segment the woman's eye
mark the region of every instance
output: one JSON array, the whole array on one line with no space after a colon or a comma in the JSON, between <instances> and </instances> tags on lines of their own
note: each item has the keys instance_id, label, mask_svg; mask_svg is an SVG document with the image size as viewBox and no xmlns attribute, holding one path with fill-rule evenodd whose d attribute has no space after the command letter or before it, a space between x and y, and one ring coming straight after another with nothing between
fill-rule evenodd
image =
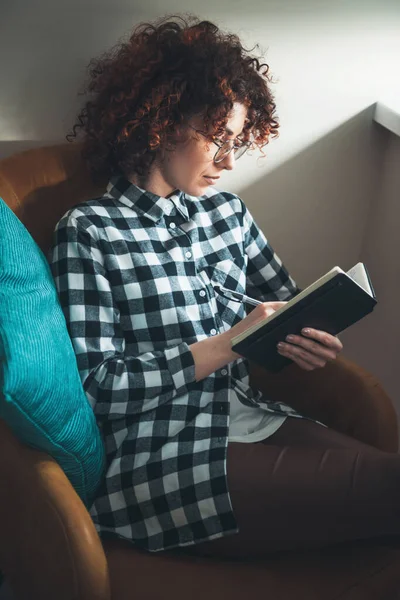
<instances>
[{"instance_id":1,"label":"woman's eye","mask_svg":"<svg viewBox=\"0 0 400 600\"><path fill-rule=\"evenodd\" d=\"M226 139L227 138L217 138L217 142L220 144L225 144L229 143L231 144L235 141L230 138Z\"/></svg>"}]
</instances>

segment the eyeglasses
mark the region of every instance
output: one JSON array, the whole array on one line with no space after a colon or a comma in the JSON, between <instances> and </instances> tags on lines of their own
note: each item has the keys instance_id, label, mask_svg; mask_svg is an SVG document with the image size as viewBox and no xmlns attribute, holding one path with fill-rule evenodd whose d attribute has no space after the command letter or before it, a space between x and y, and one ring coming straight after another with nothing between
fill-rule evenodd
<instances>
[{"instance_id":1,"label":"eyeglasses","mask_svg":"<svg viewBox=\"0 0 400 600\"><path fill-rule=\"evenodd\" d=\"M218 148L213 158L215 163L220 163L230 154L233 149L234 152L235 160L237 160L244 155L248 148L250 144L244 143L239 145L235 145L234 140L230 139L225 142L212 138L212 141ZM189 127L198 133L206 137L210 137L206 133L193 127L190 124Z\"/></svg>"}]
</instances>

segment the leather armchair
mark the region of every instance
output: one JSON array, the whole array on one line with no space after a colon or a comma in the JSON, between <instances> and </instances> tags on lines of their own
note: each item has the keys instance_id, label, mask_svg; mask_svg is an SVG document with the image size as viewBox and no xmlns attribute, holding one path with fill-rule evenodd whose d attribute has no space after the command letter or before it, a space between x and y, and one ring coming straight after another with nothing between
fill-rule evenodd
<instances>
[{"instance_id":1,"label":"leather armchair","mask_svg":"<svg viewBox=\"0 0 400 600\"><path fill-rule=\"evenodd\" d=\"M279 600L394 600L400 597L400 544L378 540L342 544L316 551L282 553L252 562L202 558L176 553L149 554L139 551L123 542L109 541L101 543L86 509L57 463L49 456L21 444L11 432L6 423L0 420L0 566L17 600L156 600L163 598L201 600L242 599L248 597ZM292 365L274 376L258 368L252 370L252 379L257 386L286 401L305 414L322 421L331 427L388 452L396 452L398 447L397 419L392 403L376 379L351 361L341 358L321 371L305 372ZM56 221L74 204L100 193L104 186L92 184L80 156L80 145L76 143L31 150L0 161L0 194L29 230L43 251L47 251Z\"/></svg>"}]
</instances>

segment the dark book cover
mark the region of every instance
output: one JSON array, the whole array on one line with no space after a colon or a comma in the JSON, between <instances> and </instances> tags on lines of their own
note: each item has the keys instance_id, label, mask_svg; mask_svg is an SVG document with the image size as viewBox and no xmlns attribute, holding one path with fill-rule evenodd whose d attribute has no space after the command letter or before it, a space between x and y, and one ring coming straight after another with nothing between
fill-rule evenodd
<instances>
[{"instance_id":1,"label":"dark book cover","mask_svg":"<svg viewBox=\"0 0 400 600\"><path fill-rule=\"evenodd\" d=\"M277 343L284 340L288 334L301 335L301 330L305 327L310 327L336 335L364 317L372 311L377 302L375 297L365 291L345 273L337 273L334 277L277 316L236 344L232 339L232 349L246 358L272 372L277 372L293 361L280 355L277 351Z\"/></svg>"}]
</instances>

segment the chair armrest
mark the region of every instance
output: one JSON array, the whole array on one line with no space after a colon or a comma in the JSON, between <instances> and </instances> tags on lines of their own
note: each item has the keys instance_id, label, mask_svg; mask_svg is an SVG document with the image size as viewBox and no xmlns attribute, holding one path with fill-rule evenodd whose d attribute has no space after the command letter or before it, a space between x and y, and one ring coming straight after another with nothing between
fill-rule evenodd
<instances>
[{"instance_id":1,"label":"chair armrest","mask_svg":"<svg viewBox=\"0 0 400 600\"><path fill-rule=\"evenodd\" d=\"M252 387L260 390L270 399L283 401L304 415L317 420L338 431L388 452L398 452L398 420L393 404L381 385L375 377L351 361L339 356L335 361L329 363L322 369L307 371L301 369L294 363L277 373L270 373L255 365L250 365L250 380Z\"/></svg>"},{"instance_id":2,"label":"chair armrest","mask_svg":"<svg viewBox=\"0 0 400 600\"><path fill-rule=\"evenodd\" d=\"M110 600L110 592L107 562L102 545L88 512L59 465L46 454L32 449L19 443L4 421L0 421L0 566L17 600L96 600Z\"/></svg>"}]
</instances>

